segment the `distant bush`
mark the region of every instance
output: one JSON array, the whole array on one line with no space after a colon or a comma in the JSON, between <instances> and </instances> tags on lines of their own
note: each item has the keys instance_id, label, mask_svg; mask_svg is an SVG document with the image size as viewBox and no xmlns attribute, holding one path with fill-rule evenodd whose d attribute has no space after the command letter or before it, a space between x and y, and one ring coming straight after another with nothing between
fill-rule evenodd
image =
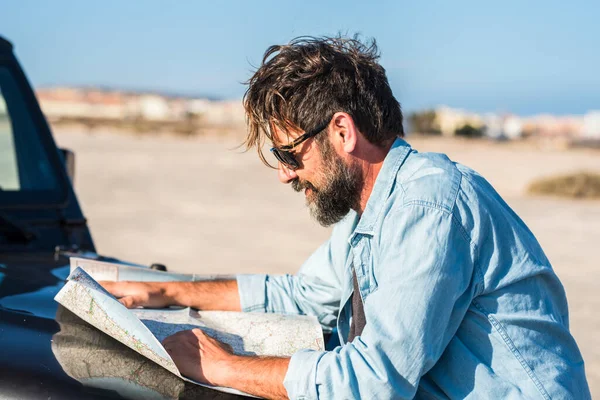
<instances>
[{"instance_id":1,"label":"distant bush","mask_svg":"<svg viewBox=\"0 0 600 400\"><path fill-rule=\"evenodd\" d=\"M552 195L574 198L589 198L600 199L600 174L585 172L581 172L562 176L543 178L535 181L530 184L527 191L531 194Z\"/></svg>"},{"instance_id":2,"label":"distant bush","mask_svg":"<svg viewBox=\"0 0 600 400\"><path fill-rule=\"evenodd\" d=\"M436 112L433 110L424 110L426 111L413 112L408 115L408 121L410 132L414 133L427 134L439 135L441 132L437 123L436 118Z\"/></svg>"},{"instance_id":3,"label":"distant bush","mask_svg":"<svg viewBox=\"0 0 600 400\"><path fill-rule=\"evenodd\" d=\"M457 137L476 138L483 137L485 132L484 133L484 128L480 127L475 127L469 124L467 124L455 130L455 134Z\"/></svg>"}]
</instances>

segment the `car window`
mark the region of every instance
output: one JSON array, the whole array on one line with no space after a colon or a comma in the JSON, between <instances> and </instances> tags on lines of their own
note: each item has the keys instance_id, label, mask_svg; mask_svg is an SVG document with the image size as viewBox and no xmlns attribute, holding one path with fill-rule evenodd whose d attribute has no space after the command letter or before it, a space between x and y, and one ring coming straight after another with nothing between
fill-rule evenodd
<instances>
[{"instance_id":1,"label":"car window","mask_svg":"<svg viewBox=\"0 0 600 400\"><path fill-rule=\"evenodd\" d=\"M58 190L58 182L50 162L41 142L30 112L17 83L7 68L0 66L0 191L47 191Z\"/></svg>"}]
</instances>

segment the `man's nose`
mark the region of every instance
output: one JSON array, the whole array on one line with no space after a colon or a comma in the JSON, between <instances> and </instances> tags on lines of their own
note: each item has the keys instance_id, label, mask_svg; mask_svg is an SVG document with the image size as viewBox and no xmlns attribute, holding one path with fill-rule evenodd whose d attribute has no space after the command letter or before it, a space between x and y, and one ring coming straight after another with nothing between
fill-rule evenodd
<instances>
[{"instance_id":1,"label":"man's nose","mask_svg":"<svg viewBox=\"0 0 600 400\"><path fill-rule=\"evenodd\" d=\"M298 176L295 171L291 169L279 162L278 167L278 177L281 183L286 183L286 184L297 178Z\"/></svg>"}]
</instances>

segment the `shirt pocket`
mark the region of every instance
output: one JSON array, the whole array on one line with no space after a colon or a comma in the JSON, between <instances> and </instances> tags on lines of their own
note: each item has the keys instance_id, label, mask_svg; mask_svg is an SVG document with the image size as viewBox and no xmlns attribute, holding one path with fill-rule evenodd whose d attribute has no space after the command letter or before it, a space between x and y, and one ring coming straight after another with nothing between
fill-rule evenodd
<instances>
[{"instance_id":1,"label":"shirt pocket","mask_svg":"<svg viewBox=\"0 0 600 400\"><path fill-rule=\"evenodd\" d=\"M373 255L371 249L371 240L367 237L362 237L353 248L353 263L357 276L357 278L363 301L364 302L367 296L377 290L377 282L374 271Z\"/></svg>"}]
</instances>

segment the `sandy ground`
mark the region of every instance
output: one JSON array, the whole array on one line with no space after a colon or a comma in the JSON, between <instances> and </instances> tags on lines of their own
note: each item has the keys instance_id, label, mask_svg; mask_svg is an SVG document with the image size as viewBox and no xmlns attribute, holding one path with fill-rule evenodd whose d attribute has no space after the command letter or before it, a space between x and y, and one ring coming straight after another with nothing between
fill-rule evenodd
<instances>
[{"instance_id":1,"label":"sandy ground","mask_svg":"<svg viewBox=\"0 0 600 400\"><path fill-rule=\"evenodd\" d=\"M327 238L329 232L311 220L305 207L303 197L277 181L275 172L261 165L254 152L244 153L234 149L238 142L233 139L186 139L171 137L139 137L108 133L59 132L55 135L58 144L76 151L76 189L92 230L98 252L141 263L162 262L174 271L216 273L294 273L315 248ZM583 353L592 393L600 396L600 347L595 344L596 335L600 333L600 297L595 290L600 277L598 242L600 236L600 201L580 201L525 196L525 187L535 177L582 170L600 171L600 151L562 150L510 144L498 144L438 139L408 138L413 146L421 151L445 152L453 159L474 168L487 178L530 227L543 246L566 289L570 305L571 327Z\"/></svg>"}]
</instances>

